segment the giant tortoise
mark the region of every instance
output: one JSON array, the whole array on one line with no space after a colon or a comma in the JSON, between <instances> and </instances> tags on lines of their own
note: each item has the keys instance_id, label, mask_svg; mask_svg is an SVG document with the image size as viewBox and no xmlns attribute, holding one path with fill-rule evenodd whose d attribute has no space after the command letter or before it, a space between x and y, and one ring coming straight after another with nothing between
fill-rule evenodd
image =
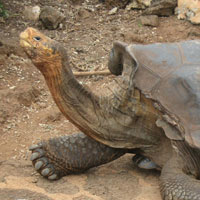
<instances>
[{"instance_id":1,"label":"giant tortoise","mask_svg":"<svg viewBox=\"0 0 200 200\"><path fill-rule=\"evenodd\" d=\"M34 167L41 175L49 179L54 180L71 173L83 172L88 169L111 161L118 158L128 152L133 153L140 158L140 167L147 168L156 168L161 170L160 187L163 199L200 200L200 145L200 41L196 40L173 43L141 45L135 44L128 45L121 42L115 42L109 58L109 68L112 73L117 75L115 89L109 96L97 96L78 82L73 75L65 49L62 45L32 28L27 28L20 36L20 43L33 63L42 73L56 103L60 110L82 133L67 135L40 142L36 145L29 147L32 152L31 159Z\"/></svg>"}]
</instances>

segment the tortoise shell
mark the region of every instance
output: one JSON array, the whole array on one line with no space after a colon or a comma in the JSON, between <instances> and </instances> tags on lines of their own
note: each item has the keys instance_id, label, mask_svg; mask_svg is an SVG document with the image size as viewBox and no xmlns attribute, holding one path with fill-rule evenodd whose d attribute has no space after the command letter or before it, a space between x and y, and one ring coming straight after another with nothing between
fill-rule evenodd
<instances>
[{"instance_id":1,"label":"tortoise shell","mask_svg":"<svg viewBox=\"0 0 200 200\"><path fill-rule=\"evenodd\" d=\"M134 84L146 97L154 100L163 112L163 118L165 122L172 125L179 130L171 134L169 130L163 128L167 136L171 139L180 139L185 140L192 146L200 148L200 41L196 40L187 41L176 43L160 43L145 45L140 45L136 44L130 45L126 45L122 43L115 43L116 46L123 46L125 51L123 51L124 57L130 59L134 62L135 73L133 78ZM161 127L163 125L158 123Z\"/></svg>"}]
</instances>

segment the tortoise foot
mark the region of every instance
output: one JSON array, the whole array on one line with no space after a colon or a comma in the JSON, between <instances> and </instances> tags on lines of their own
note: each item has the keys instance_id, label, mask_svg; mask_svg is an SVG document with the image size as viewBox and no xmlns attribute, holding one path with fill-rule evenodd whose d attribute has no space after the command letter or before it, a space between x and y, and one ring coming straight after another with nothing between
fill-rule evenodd
<instances>
[{"instance_id":1,"label":"tortoise foot","mask_svg":"<svg viewBox=\"0 0 200 200\"><path fill-rule=\"evenodd\" d=\"M125 150L112 148L98 142L88 137L82 133L76 133L78 134L67 135L55 138L49 139L51 140L44 141L36 145L31 146L30 149L32 151L31 160L36 171L40 173L42 176L51 180L55 180L60 178L63 176L74 173L78 173L83 172L92 167L95 167L107 163L116 159L125 154L126 152Z\"/></svg>"},{"instance_id":2,"label":"tortoise foot","mask_svg":"<svg viewBox=\"0 0 200 200\"><path fill-rule=\"evenodd\" d=\"M158 166L156 164L146 157L142 156L144 155L136 154L132 159L135 164L140 168L145 169L158 169Z\"/></svg>"},{"instance_id":3,"label":"tortoise foot","mask_svg":"<svg viewBox=\"0 0 200 200\"><path fill-rule=\"evenodd\" d=\"M56 180L62 177L64 174L62 170L61 168L60 170L59 166L56 166L52 160L50 160L45 148L45 144L44 143L40 143L37 145L33 145L28 149L32 151L32 154L30 160L31 160L34 167L37 172L42 176L50 180Z\"/></svg>"},{"instance_id":4,"label":"tortoise foot","mask_svg":"<svg viewBox=\"0 0 200 200\"><path fill-rule=\"evenodd\" d=\"M200 200L200 187L199 172L200 174L199 165L200 162L199 157L199 150L192 148L184 141L173 141L173 145L176 149L170 159L163 167L161 172L160 181L160 187L162 198L164 200Z\"/></svg>"}]
</instances>

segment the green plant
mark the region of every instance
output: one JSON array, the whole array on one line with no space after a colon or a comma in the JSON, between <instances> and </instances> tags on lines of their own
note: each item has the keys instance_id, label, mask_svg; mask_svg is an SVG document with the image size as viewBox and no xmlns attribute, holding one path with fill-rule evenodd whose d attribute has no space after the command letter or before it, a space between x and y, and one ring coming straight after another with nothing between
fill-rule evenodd
<instances>
[{"instance_id":1,"label":"green plant","mask_svg":"<svg viewBox=\"0 0 200 200\"><path fill-rule=\"evenodd\" d=\"M4 7L2 3L0 1L0 17L8 18L9 15L7 11Z\"/></svg>"}]
</instances>

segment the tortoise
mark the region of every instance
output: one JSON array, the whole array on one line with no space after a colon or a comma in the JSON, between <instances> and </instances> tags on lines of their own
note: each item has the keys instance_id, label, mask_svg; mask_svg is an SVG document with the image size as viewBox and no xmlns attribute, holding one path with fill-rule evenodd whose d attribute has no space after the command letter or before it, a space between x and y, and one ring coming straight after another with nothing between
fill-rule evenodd
<instances>
[{"instance_id":1,"label":"tortoise","mask_svg":"<svg viewBox=\"0 0 200 200\"><path fill-rule=\"evenodd\" d=\"M79 128L82 132L53 138L29 147L32 152L31 159L34 167L42 176L52 180L58 179L68 174L83 172L87 169L107 163L118 158L126 153L132 153L137 155L133 158L139 167L148 169L152 168L161 169L160 184L160 190L163 199L200 200L200 145L200 129L199 125L200 117L200 40L185 41L174 43L158 43L145 45L139 44L128 44L121 42L114 42L109 58L108 67L113 74L116 81L115 90L109 96L100 96L96 95L79 83L74 76L71 69L65 48L59 43L44 35L36 29L30 27L20 34L20 43L26 53L36 67L40 70L44 77L55 102L66 118Z\"/></svg>"}]
</instances>

